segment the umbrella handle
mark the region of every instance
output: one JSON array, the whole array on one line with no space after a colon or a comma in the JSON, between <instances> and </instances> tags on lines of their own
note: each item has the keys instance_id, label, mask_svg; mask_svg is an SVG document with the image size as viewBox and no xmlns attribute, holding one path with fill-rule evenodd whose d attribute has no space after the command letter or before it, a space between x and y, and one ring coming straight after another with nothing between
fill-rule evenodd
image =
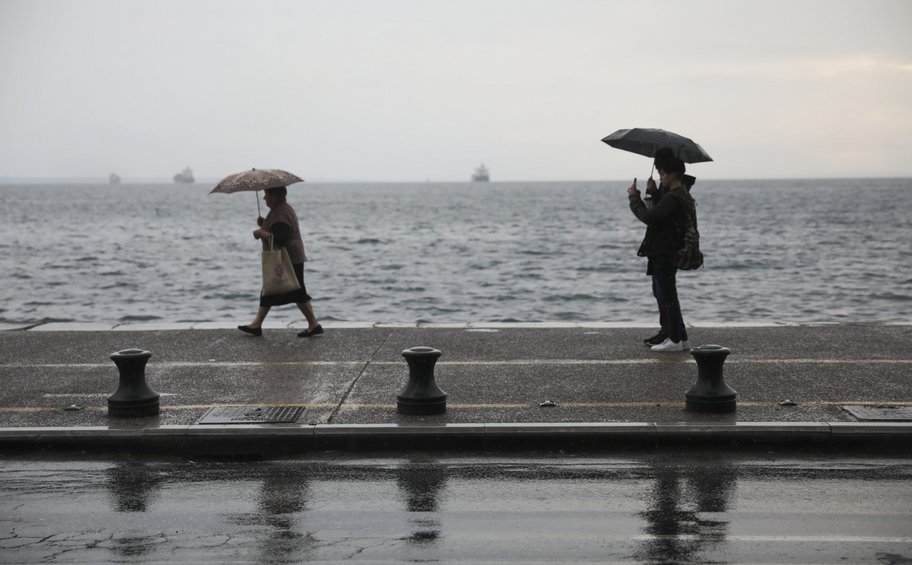
<instances>
[{"instance_id":1,"label":"umbrella handle","mask_svg":"<svg viewBox=\"0 0 912 565\"><path fill-rule=\"evenodd\" d=\"M261 217L262 215L260 209L259 195L258 194L259 191L254 191L256 196L257 205L258 213L258 217Z\"/></svg>"}]
</instances>

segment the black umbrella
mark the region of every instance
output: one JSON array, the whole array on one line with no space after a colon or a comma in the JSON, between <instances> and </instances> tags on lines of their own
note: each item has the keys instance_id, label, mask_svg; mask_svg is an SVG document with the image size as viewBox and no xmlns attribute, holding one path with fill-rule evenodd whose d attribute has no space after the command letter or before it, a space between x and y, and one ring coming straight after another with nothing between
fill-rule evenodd
<instances>
[{"instance_id":1,"label":"black umbrella","mask_svg":"<svg viewBox=\"0 0 912 565\"><path fill-rule=\"evenodd\" d=\"M669 147L679 159L686 163L692 163L705 162L713 160L699 144L688 138L675 133L660 129L637 128L619 130L602 139L603 142L613 147L649 157L654 157L659 148Z\"/></svg>"}]
</instances>

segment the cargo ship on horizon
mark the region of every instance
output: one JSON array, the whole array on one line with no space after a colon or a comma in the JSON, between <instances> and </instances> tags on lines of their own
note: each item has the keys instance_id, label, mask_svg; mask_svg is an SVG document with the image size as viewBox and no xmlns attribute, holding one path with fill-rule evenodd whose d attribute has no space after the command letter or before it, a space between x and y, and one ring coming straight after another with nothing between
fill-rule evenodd
<instances>
[{"instance_id":1,"label":"cargo ship on horizon","mask_svg":"<svg viewBox=\"0 0 912 565\"><path fill-rule=\"evenodd\" d=\"M482 163L479 167L476 168L471 178L472 182L487 182L490 180L488 168Z\"/></svg>"},{"instance_id":2,"label":"cargo ship on horizon","mask_svg":"<svg viewBox=\"0 0 912 565\"><path fill-rule=\"evenodd\" d=\"M183 171L173 176L174 183L194 183L195 181L192 170L187 166Z\"/></svg>"}]
</instances>

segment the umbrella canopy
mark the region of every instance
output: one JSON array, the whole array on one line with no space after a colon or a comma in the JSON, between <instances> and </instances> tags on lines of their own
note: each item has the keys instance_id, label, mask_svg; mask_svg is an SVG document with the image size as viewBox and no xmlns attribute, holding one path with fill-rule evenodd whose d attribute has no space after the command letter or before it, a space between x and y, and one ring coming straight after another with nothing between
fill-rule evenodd
<instances>
[{"instance_id":1,"label":"umbrella canopy","mask_svg":"<svg viewBox=\"0 0 912 565\"><path fill-rule=\"evenodd\" d=\"M256 191L285 186L299 182L304 182L301 178L289 172L278 169L254 169L226 176L209 193L231 193L245 191Z\"/></svg>"},{"instance_id":2,"label":"umbrella canopy","mask_svg":"<svg viewBox=\"0 0 912 565\"><path fill-rule=\"evenodd\" d=\"M654 157L659 148L670 147L677 157L686 163L692 163L705 162L713 160L700 145L690 139L675 133L660 129L638 128L619 130L602 139L603 142L613 147L649 157Z\"/></svg>"},{"instance_id":3,"label":"umbrella canopy","mask_svg":"<svg viewBox=\"0 0 912 565\"><path fill-rule=\"evenodd\" d=\"M257 191L286 186L303 181L300 177L284 170L276 169L253 169L224 177L209 193L231 193L245 191ZM257 203L258 215L261 215L259 199L257 194Z\"/></svg>"}]
</instances>

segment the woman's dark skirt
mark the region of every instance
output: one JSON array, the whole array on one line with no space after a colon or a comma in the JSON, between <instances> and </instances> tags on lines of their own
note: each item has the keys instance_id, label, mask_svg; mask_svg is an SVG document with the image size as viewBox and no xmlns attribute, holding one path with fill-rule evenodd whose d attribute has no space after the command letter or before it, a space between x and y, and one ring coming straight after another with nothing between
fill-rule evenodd
<instances>
[{"instance_id":1,"label":"woman's dark skirt","mask_svg":"<svg viewBox=\"0 0 912 565\"><path fill-rule=\"evenodd\" d=\"M260 307L269 307L289 304L294 303L305 303L311 301L311 296L308 295L303 280L303 263L293 264L295 274L302 288L290 292L260 297Z\"/></svg>"}]
</instances>

